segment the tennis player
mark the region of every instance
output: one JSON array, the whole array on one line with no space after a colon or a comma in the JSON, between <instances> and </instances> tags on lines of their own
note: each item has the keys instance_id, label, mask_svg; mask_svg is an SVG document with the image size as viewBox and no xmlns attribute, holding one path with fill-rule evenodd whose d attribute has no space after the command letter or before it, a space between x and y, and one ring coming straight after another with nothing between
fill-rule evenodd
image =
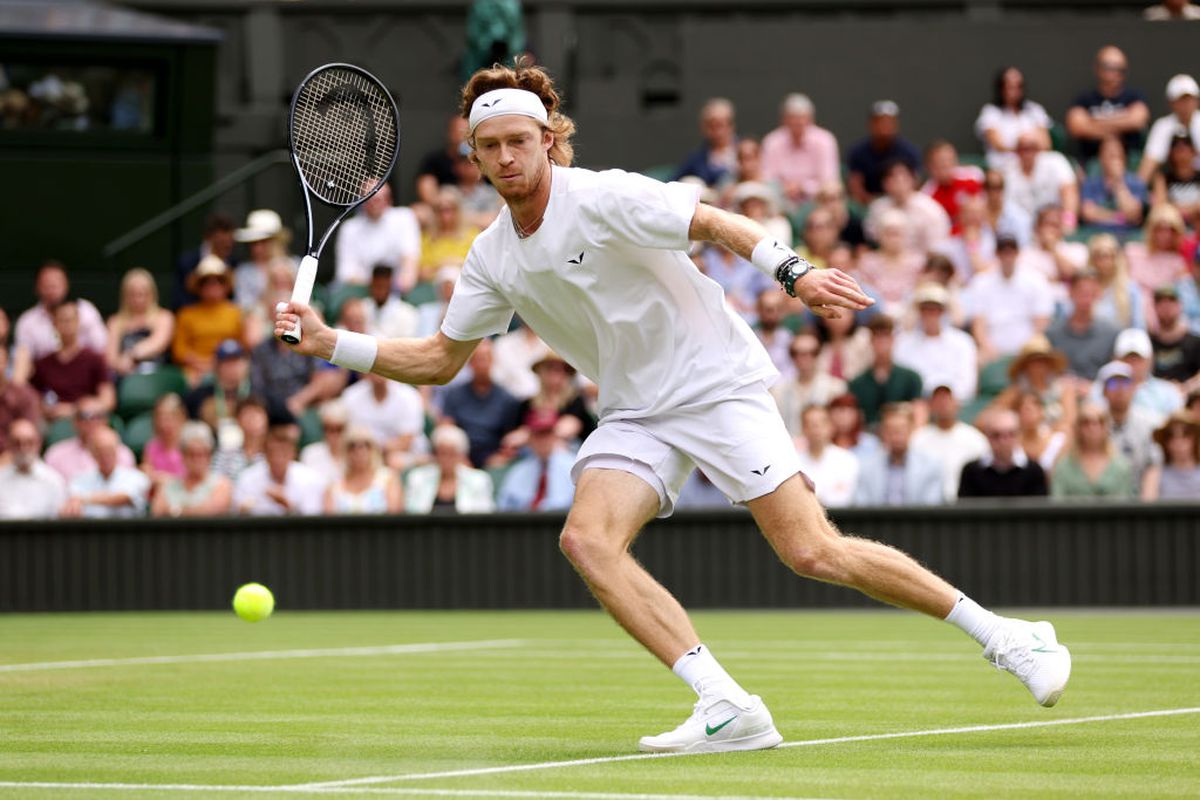
<instances>
[{"instance_id":1,"label":"tennis player","mask_svg":"<svg viewBox=\"0 0 1200 800\"><path fill-rule=\"evenodd\" d=\"M852 278L835 269L816 270L750 220L698 202L698 189L615 170L600 172L571 168L573 122L558 111L559 98L548 74L522 61L513 68L497 66L477 72L462 90L462 114L468 119L471 156L507 203L495 222L474 240L439 333L426 339L380 339L325 326L308 306L291 303L276 316L276 336L301 321L306 334L297 351L412 384L444 383L458 372L481 339L507 330L514 311L553 349L599 386L600 425L582 445L574 465L575 500L561 536L562 550L613 618L699 695L692 714L674 730L639 740L642 751L703 751L768 749L783 741L762 698L745 692L702 643L680 603L634 560L628 548L647 521L670 514L682 484L696 466L734 502L745 505L780 558L799 575L851 587L882 601L944 619L974 637L993 664L1016 675L1043 706L1056 703L1069 678L1070 657L1049 623L1002 618L983 608L899 551L872 541L842 535L831 525L798 465L797 454L767 388L777 371L749 327L726 307L719 285L700 274L685 253L691 241L716 242L748 260L823 317L855 312L871 303Z\"/></svg>"}]
</instances>

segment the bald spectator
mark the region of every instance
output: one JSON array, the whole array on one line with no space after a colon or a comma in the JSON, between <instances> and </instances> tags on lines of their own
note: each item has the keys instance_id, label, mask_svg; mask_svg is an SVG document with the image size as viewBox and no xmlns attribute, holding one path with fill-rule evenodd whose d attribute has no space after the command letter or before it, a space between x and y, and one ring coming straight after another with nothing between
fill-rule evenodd
<instances>
[{"instance_id":1,"label":"bald spectator","mask_svg":"<svg viewBox=\"0 0 1200 800\"><path fill-rule=\"evenodd\" d=\"M1200 149L1200 86L1192 76L1187 74L1177 74L1168 81L1165 93L1172 112L1156 120L1150 129L1137 175L1148 184L1158 168L1167 164L1172 141L1178 137L1191 140L1193 152Z\"/></svg>"},{"instance_id":2,"label":"bald spectator","mask_svg":"<svg viewBox=\"0 0 1200 800\"><path fill-rule=\"evenodd\" d=\"M943 503L943 479L939 462L931 455L910 446L914 427L914 415L912 407L908 403L887 404L882 410L879 432L883 447L880 451L862 460L856 496L856 504L873 506L938 505Z\"/></svg>"},{"instance_id":3,"label":"bald spectator","mask_svg":"<svg viewBox=\"0 0 1200 800\"><path fill-rule=\"evenodd\" d=\"M818 337L810 333L800 333L790 341L789 352L792 364L791 376L776 383L770 390L778 406L786 427L793 436L801 435L801 417L803 409L811 405L826 405L836 397L847 392L847 385L845 381L819 369L818 364L823 345Z\"/></svg>"},{"instance_id":4,"label":"bald spectator","mask_svg":"<svg viewBox=\"0 0 1200 800\"><path fill-rule=\"evenodd\" d=\"M40 404L36 392L28 386L15 384L9 376L9 350L0 344L0 462L9 450L8 433L11 424L18 419L28 420L36 425L41 422Z\"/></svg>"},{"instance_id":5,"label":"bald spectator","mask_svg":"<svg viewBox=\"0 0 1200 800\"><path fill-rule=\"evenodd\" d=\"M403 292L410 291L417 281L417 271L421 248L420 229L416 215L411 208L394 206L391 186L386 183L360 207L356 214L341 225L336 242L336 281L344 284L364 286L371 282L373 267L381 264L391 268L396 290Z\"/></svg>"},{"instance_id":6,"label":"bald spectator","mask_svg":"<svg viewBox=\"0 0 1200 800\"><path fill-rule=\"evenodd\" d=\"M762 168L764 177L781 185L788 205L793 208L814 197L820 185L840 179L840 165L837 142L833 134L814 123L815 109L811 100L804 94L794 93L785 98L780 111L781 125L766 135L762 142Z\"/></svg>"},{"instance_id":7,"label":"bald spectator","mask_svg":"<svg viewBox=\"0 0 1200 800\"><path fill-rule=\"evenodd\" d=\"M951 232L951 221L943 207L932 197L917 190L916 171L903 161L897 160L885 166L881 177L885 195L871 202L864 227L868 236L879 242L883 218L892 211L904 214L907 243L908 248L920 254L927 253L933 246L949 237Z\"/></svg>"},{"instance_id":8,"label":"bald spectator","mask_svg":"<svg viewBox=\"0 0 1200 800\"><path fill-rule=\"evenodd\" d=\"M818 499L825 507L844 507L852 504L857 490L860 468L858 458L852 452L833 443L833 426L828 409L823 405L809 405L801 413L801 425L803 436L803 446L797 447L801 471L813 481Z\"/></svg>"},{"instance_id":9,"label":"bald spectator","mask_svg":"<svg viewBox=\"0 0 1200 800\"><path fill-rule=\"evenodd\" d=\"M973 276L964 293L964 309L971 322L971 330L977 345L980 363L985 365L1001 357L1015 354L1035 334L1044 332L1049 323L1053 308L1050 288L1044 278L1036 273L1016 270L1019 249L1015 238L1003 233L997 238L996 249L998 268Z\"/></svg>"},{"instance_id":10,"label":"bald spectator","mask_svg":"<svg viewBox=\"0 0 1200 800\"><path fill-rule=\"evenodd\" d=\"M952 502L957 496L962 469L967 463L984 457L989 451L986 437L976 428L958 419L960 407L952 389L945 385L935 386L929 398L929 422L914 433L912 440L912 447L934 456L942 465L944 496L947 502Z\"/></svg>"},{"instance_id":11,"label":"bald spectator","mask_svg":"<svg viewBox=\"0 0 1200 800\"><path fill-rule=\"evenodd\" d=\"M923 193L933 198L943 209L951 221L953 234L959 232L959 213L962 203L969 198L979 197L983 189L984 172L978 167L959 164L957 151L953 144L940 138L926 148L925 162L928 179L921 189Z\"/></svg>"},{"instance_id":12,"label":"bald spectator","mask_svg":"<svg viewBox=\"0 0 1200 800\"><path fill-rule=\"evenodd\" d=\"M1064 227L1068 230L1075 230L1080 205L1079 190L1074 170L1066 157L1059 153L1042 149L1040 136L1033 132L1026 132L1017 139L1016 158L1004 171L1005 203L1014 206L1032 220L1040 208L1050 205L1058 206L1064 210ZM1015 229L1008 233L1018 234Z\"/></svg>"},{"instance_id":13,"label":"bald spectator","mask_svg":"<svg viewBox=\"0 0 1200 800\"><path fill-rule=\"evenodd\" d=\"M977 352L975 343L970 336L952 325L946 317L950 296L944 287L933 282L919 286L914 294L914 302L919 316L915 329L903 331L895 338L895 362L918 373L925 391L930 391L939 386L951 386L955 396L967 401L975 397L977 378Z\"/></svg>"},{"instance_id":14,"label":"bald spectator","mask_svg":"<svg viewBox=\"0 0 1200 800\"><path fill-rule=\"evenodd\" d=\"M855 397L869 425L879 421L881 409L884 405L904 403L920 399L922 391L922 382L919 374L908 368L895 364L893 357L895 325L893 318L882 314L873 318L868 324L873 357L872 364L849 383L849 390Z\"/></svg>"},{"instance_id":15,"label":"bald spectator","mask_svg":"<svg viewBox=\"0 0 1200 800\"><path fill-rule=\"evenodd\" d=\"M988 454L965 465L962 470L958 494L959 498L986 497L1047 496L1048 484L1044 470L1037 462L1028 458L1018 445L1019 424L1017 414L1008 409L996 409L986 413L980 424L991 448Z\"/></svg>"},{"instance_id":16,"label":"bald spectator","mask_svg":"<svg viewBox=\"0 0 1200 800\"><path fill-rule=\"evenodd\" d=\"M899 106L892 100L880 100L872 105L868 119L868 137L851 148L847 156L848 178L848 191L851 198L862 205L867 205L882 194L884 189L882 180L885 166L896 160L906 163L914 172L919 168L921 159L920 153L914 145L900 136Z\"/></svg>"},{"instance_id":17,"label":"bald spectator","mask_svg":"<svg viewBox=\"0 0 1200 800\"><path fill-rule=\"evenodd\" d=\"M1113 348L1119 329L1109 321L1097 318L1094 313L1101 294L1099 279L1094 271L1087 270L1074 274L1070 283L1070 313L1058 319L1047 328L1046 334L1054 348L1066 356L1068 363L1068 372L1087 381L1093 380L1101 366L1111 358Z\"/></svg>"},{"instance_id":18,"label":"bald spectator","mask_svg":"<svg viewBox=\"0 0 1200 800\"><path fill-rule=\"evenodd\" d=\"M94 468L72 479L69 485L70 496L61 513L65 517L110 518L129 518L141 516L146 512L151 480L138 469L119 465L120 448L124 447L115 431L109 428L101 428L91 437L89 449L95 463Z\"/></svg>"},{"instance_id":19,"label":"bald spectator","mask_svg":"<svg viewBox=\"0 0 1200 800\"><path fill-rule=\"evenodd\" d=\"M1094 64L1096 87L1080 93L1073 102L1066 116L1066 131L1076 140L1081 160L1086 162L1098 156L1099 142L1106 136L1113 135L1120 137L1126 150L1137 149L1141 144L1141 137L1150 120L1150 112L1143 92L1126 86L1128 62L1124 53L1117 47L1108 44L1097 52Z\"/></svg>"},{"instance_id":20,"label":"bald spectator","mask_svg":"<svg viewBox=\"0 0 1200 800\"><path fill-rule=\"evenodd\" d=\"M65 482L59 474L40 459L41 437L35 424L27 419L15 419L4 430L11 450L11 462L0 468L0 519L49 519L57 516L67 497Z\"/></svg>"},{"instance_id":21,"label":"bald spectator","mask_svg":"<svg viewBox=\"0 0 1200 800\"><path fill-rule=\"evenodd\" d=\"M44 263L38 270L35 281L35 292L38 298L38 304L22 313L18 318L14 329L14 343L28 353L29 358L33 361L59 350L61 345L53 317L54 310L68 298L70 286L65 267L59 262L51 260ZM105 353L107 341L107 328L98 310L88 300L78 300L78 341L80 345L99 353Z\"/></svg>"},{"instance_id":22,"label":"bald spectator","mask_svg":"<svg viewBox=\"0 0 1200 800\"><path fill-rule=\"evenodd\" d=\"M705 103L700 112L700 128L704 144L688 155L672 176L672 181L687 176L697 176L710 188L733 178L737 167L736 146L735 109L732 102L724 98L712 98Z\"/></svg>"},{"instance_id":23,"label":"bald spectator","mask_svg":"<svg viewBox=\"0 0 1200 800\"><path fill-rule=\"evenodd\" d=\"M80 340L80 304L69 298L60 303L53 311L54 326L60 343L56 350L35 360L30 385L41 394L43 414L49 419L55 420L73 416L77 406L83 399L94 399L103 410L110 411L115 407L115 393L103 355L87 346Z\"/></svg>"}]
</instances>

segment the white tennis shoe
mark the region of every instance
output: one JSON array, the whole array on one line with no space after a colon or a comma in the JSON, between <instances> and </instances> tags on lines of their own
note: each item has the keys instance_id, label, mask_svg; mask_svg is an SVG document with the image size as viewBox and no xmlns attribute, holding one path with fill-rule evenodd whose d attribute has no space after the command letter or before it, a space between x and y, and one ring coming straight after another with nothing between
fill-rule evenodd
<instances>
[{"instance_id":1,"label":"white tennis shoe","mask_svg":"<svg viewBox=\"0 0 1200 800\"><path fill-rule=\"evenodd\" d=\"M1047 707L1055 706L1065 689L1071 673L1071 658L1068 649L1057 642L1055 630L1051 623L1044 621L1034 623L1017 619L1008 619L993 634L982 655L998 669L1012 673L1023 683L1040 705Z\"/></svg>"},{"instance_id":2,"label":"white tennis shoe","mask_svg":"<svg viewBox=\"0 0 1200 800\"><path fill-rule=\"evenodd\" d=\"M784 740L774 726L772 716L760 697L752 695L745 706L739 705L726 698L703 694L694 706L693 714L675 729L655 736L642 737L639 742L639 750L647 752L689 752L700 753L768 749L778 745Z\"/></svg>"}]
</instances>

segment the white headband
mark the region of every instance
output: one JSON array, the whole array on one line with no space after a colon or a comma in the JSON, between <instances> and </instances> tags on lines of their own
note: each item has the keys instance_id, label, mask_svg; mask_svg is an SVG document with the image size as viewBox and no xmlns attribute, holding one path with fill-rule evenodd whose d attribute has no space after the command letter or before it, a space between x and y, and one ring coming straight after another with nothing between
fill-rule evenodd
<instances>
[{"instance_id":1,"label":"white headband","mask_svg":"<svg viewBox=\"0 0 1200 800\"><path fill-rule=\"evenodd\" d=\"M492 117L511 114L534 118L544 125L548 124L548 114L540 98L532 92L526 90L510 88L500 88L483 93L474 101L469 116L469 128L472 135L479 124Z\"/></svg>"}]
</instances>

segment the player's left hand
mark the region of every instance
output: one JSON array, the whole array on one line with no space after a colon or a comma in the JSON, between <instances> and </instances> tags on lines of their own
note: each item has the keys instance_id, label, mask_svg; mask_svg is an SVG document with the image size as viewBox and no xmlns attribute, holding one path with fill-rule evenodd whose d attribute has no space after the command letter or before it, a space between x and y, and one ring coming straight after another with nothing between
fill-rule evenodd
<instances>
[{"instance_id":1,"label":"player's left hand","mask_svg":"<svg viewBox=\"0 0 1200 800\"><path fill-rule=\"evenodd\" d=\"M839 308L859 311L873 305L875 301L863 293L856 281L850 276L838 269L814 269L800 279L795 286L796 295L817 315L828 318L837 317Z\"/></svg>"}]
</instances>

